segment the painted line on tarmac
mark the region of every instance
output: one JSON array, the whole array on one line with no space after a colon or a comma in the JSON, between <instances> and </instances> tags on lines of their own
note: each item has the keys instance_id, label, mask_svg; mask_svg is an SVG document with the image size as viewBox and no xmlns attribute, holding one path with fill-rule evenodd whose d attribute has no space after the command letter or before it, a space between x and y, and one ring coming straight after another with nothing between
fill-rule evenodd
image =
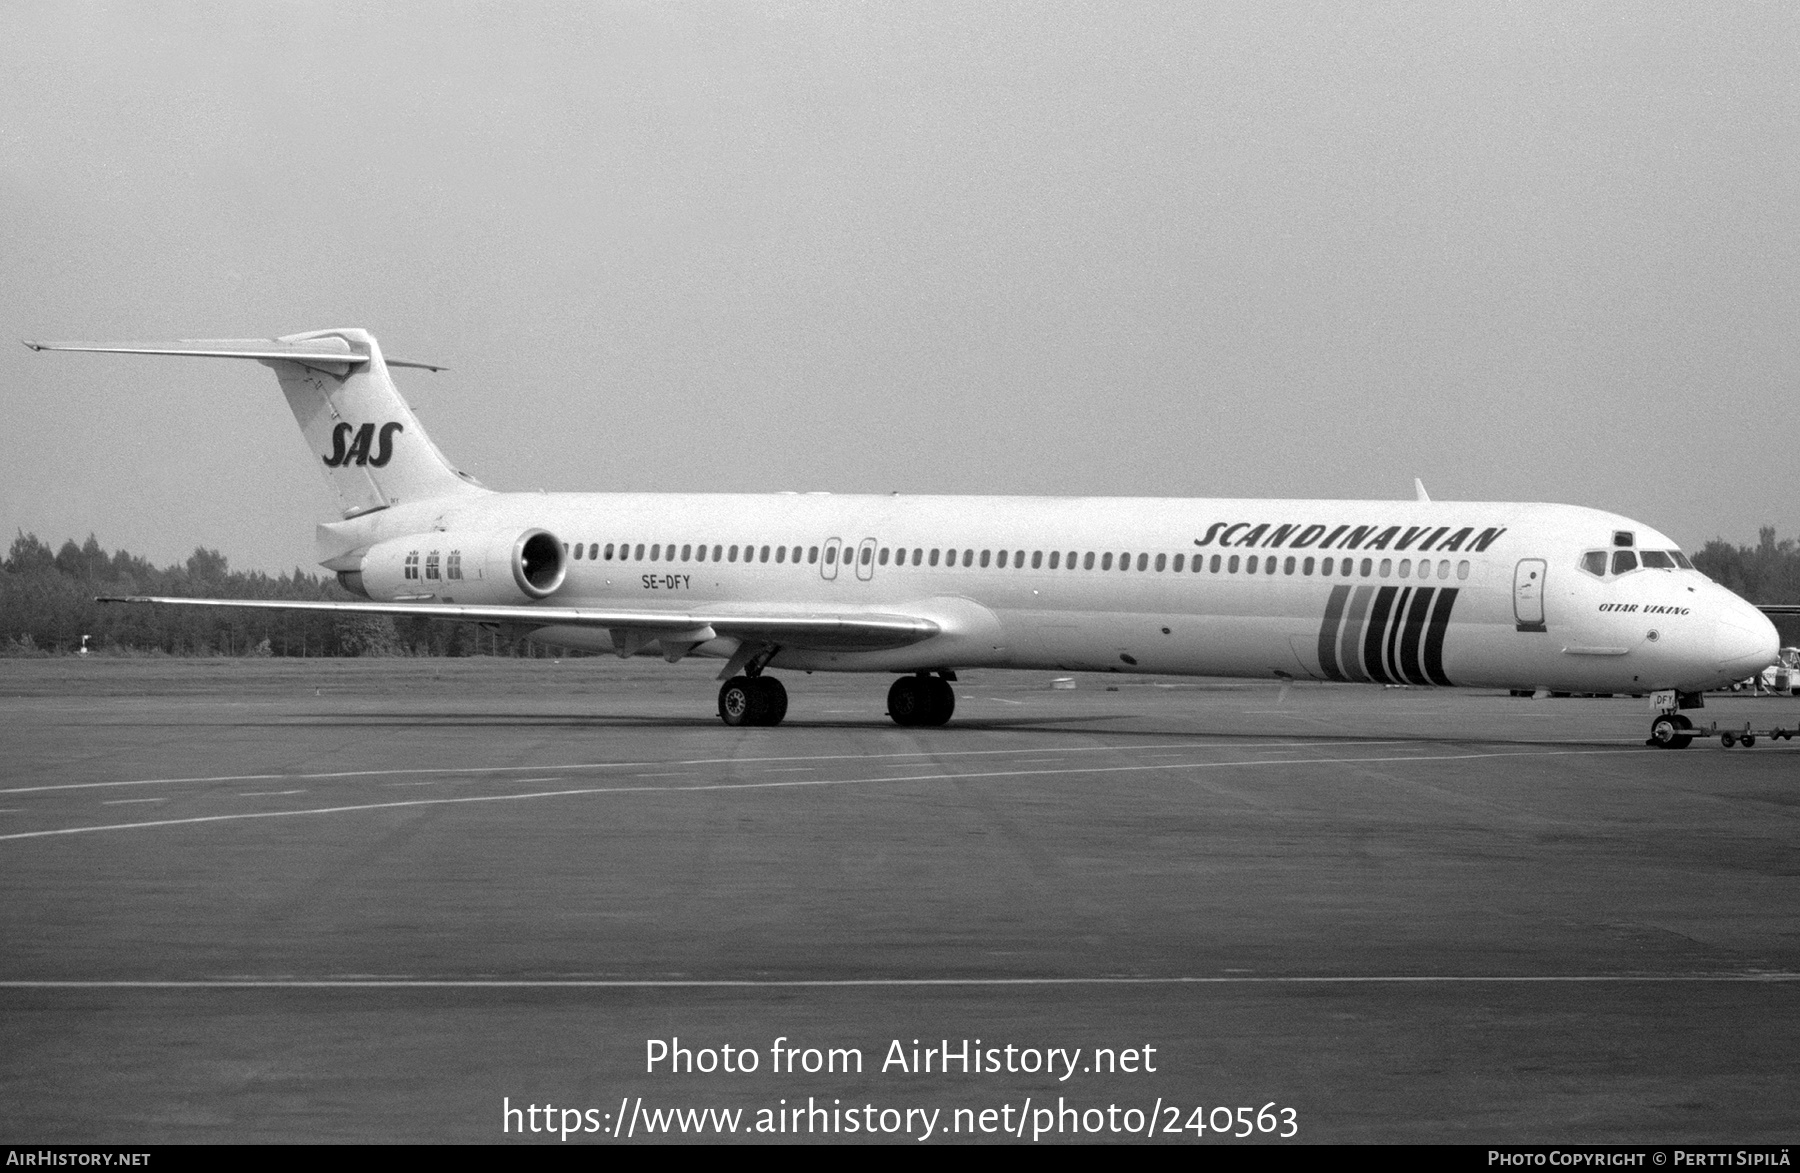
<instances>
[{"instance_id":1,"label":"painted line on tarmac","mask_svg":"<svg viewBox=\"0 0 1800 1173\"><path fill-rule=\"evenodd\" d=\"M1272 766L1433 763L1512 758L1612 755L1664 752L1641 747L1634 749L1563 750L1374 757L1253 759L1225 762L1199 762L930 774L866 778L703 783L688 785L588 787L518 794L476 795L284 810L250 812L0 834L0 842L94 833L195 825L252 819L322 815L473 803L502 802L608 794L651 793L655 794L827 787L902 783L918 781L975 781L1002 778L1116 774Z\"/></svg>"},{"instance_id":2,"label":"painted line on tarmac","mask_svg":"<svg viewBox=\"0 0 1800 1173\"><path fill-rule=\"evenodd\" d=\"M1417 739L1398 738L1374 740L1345 739L1297 744L1290 740L1237 744L1223 738L1208 742L1118 746L1025 747L990 750L951 750L896 753L808 755L605 762L483 767L422 767L306 773L275 773L159 778L0 788L0 795L132 786L237 782L268 782L387 777L424 774L465 775L524 773L535 771L577 772L586 770L639 769L651 766L722 765L749 765L785 762L938 758L1039 753L1133 752L1152 749L1167 750L1291 748L1297 750L1311 746L1356 744L1367 746L1405 744Z\"/></svg>"},{"instance_id":3,"label":"painted line on tarmac","mask_svg":"<svg viewBox=\"0 0 1800 1173\"><path fill-rule=\"evenodd\" d=\"M1800 972L1754 973L1674 974L1318 975L1008 978L737 979L331 979L246 978L146 980L0 980L0 990L57 990L400 989L716 989L1001 988L1093 986L1360 985L1586 984L1591 985L1657 984L1788 984L1800 982Z\"/></svg>"}]
</instances>

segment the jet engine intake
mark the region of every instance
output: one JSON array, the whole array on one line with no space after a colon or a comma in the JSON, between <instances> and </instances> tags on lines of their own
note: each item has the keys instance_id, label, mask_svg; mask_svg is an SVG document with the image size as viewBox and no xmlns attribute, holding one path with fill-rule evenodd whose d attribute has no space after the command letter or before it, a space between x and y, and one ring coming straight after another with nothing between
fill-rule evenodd
<instances>
[{"instance_id":1,"label":"jet engine intake","mask_svg":"<svg viewBox=\"0 0 1800 1173\"><path fill-rule=\"evenodd\" d=\"M568 560L562 543L548 530L537 528L481 533L435 531L387 540L368 547L356 569L338 572L339 584L354 594L377 601L437 599L445 602L506 605L548 598L561 587L566 577Z\"/></svg>"}]
</instances>

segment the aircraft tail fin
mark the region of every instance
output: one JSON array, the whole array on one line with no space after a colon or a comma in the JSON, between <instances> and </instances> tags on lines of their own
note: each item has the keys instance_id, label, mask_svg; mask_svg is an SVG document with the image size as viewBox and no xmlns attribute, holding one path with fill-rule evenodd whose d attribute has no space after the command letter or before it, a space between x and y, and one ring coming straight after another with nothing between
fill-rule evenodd
<instances>
[{"instance_id":1,"label":"aircraft tail fin","mask_svg":"<svg viewBox=\"0 0 1800 1173\"><path fill-rule=\"evenodd\" d=\"M284 336L273 340L186 340L167 344L25 343L31 349L252 359L272 368L309 446L319 460L344 517L354 517L399 503L485 492L483 485L454 467L434 445L392 381L389 366L442 370L433 364L385 359L374 336L361 329L335 329Z\"/></svg>"}]
</instances>

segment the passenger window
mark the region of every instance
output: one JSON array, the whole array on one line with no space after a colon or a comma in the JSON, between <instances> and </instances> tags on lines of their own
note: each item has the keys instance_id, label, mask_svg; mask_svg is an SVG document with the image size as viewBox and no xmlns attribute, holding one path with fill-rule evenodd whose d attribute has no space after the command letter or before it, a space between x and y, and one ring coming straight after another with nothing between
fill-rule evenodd
<instances>
[{"instance_id":1,"label":"passenger window","mask_svg":"<svg viewBox=\"0 0 1800 1173\"><path fill-rule=\"evenodd\" d=\"M1438 564L1437 577L1441 580L1447 580L1450 574L1451 564L1449 560L1441 560Z\"/></svg>"},{"instance_id":2,"label":"passenger window","mask_svg":"<svg viewBox=\"0 0 1800 1173\"><path fill-rule=\"evenodd\" d=\"M979 564L981 568L988 568L991 563L991 551L985 549L980 552Z\"/></svg>"},{"instance_id":3,"label":"passenger window","mask_svg":"<svg viewBox=\"0 0 1800 1173\"><path fill-rule=\"evenodd\" d=\"M1083 556L1083 569L1092 570L1095 564L1095 552L1089 551Z\"/></svg>"},{"instance_id":4,"label":"passenger window","mask_svg":"<svg viewBox=\"0 0 1800 1173\"><path fill-rule=\"evenodd\" d=\"M1642 567L1669 570L1675 569L1674 562L1663 552L1659 551L1645 550L1640 553Z\"/></svg>"},{"instance_id":5,"label":"passenger window","mask_svg":"<svg viewBox=\"0 0 1800 1173\"><path fill-rule=\"evenodd\" d=\"M722 554L722 545L715 544L712 548L712 561L717 562L721 560Z\"/></svg>"},{"instance_id":6,"label":"passenger window","mask_svg":"<svg viewBox=\"0 0 1800 1173\"><path fill-rule=\"evenodd\" d=\"M1334 572L1334 559L1329 557L1323 559L1320 567L1320 571L1323 576L1331 576Z\"/></svg>"},{"instance_id":7,"label":"passenger window","mask_svg":"<svg viewBox=\"0 0 1800 1173\"><path fill-rule=\"evenodd\" d=\"M860 560L861 564L866 566L871 564L874 550L870 547L862 547L860 554Z\"/></svg>"},{"instance_id":8,"label":"passenger window","mask_svg":"<svg viewBox=\"0 0 1800 1173\"><path fill-rule=\"evenodd\" d=\"M641 543L637 543L633 556L634 560L643 561L645 553L645 546Z\"/></svg>"},{"instance_id":9,"label":"passenger window","mask_svg":"<svg viewBox=\"0 0 1800 1173\"><path fill-rule=\"evenodd\" d=\"M922 564L924 552L922 548L915 548L913 552L912 561L912 565L916 567Z\"/></svg>"},{"instance_id":10,"label":"passenger window","mask_svg":"<svg viewBox=\"0 0 1800 1173\"><path fill-rule=\"evenodd\" d=\"M837 547L832 547L828 546L825 550L825 561L827 565L835 565L838 551Z\"/></svg>"},{"instance_id":11,"label":"passenger window","mask_svg":"<svg viewBox=\"0 0 1800 1173\"><path fill-rule=\"evenodd\" d=\"M1379 576L1384 578L1389 577L1392 569L1392 559L1382 559L1380 565L1379 572Z\"/></svg>"},{"instance_id":12,"label":"passenger window","mask_svg":"<svg viewBox=\"0 0 1800 1173\"><path fill-rule=\"evenodd\" d=\"M940 552L938 548L934 548L930 551L929 558L929 565L935 567L939 565L940 557Z\"/></svg>"},{"instance_id":13,"label":"passenger window","mask_svg":"<svg viewBox=\"0 0 1800 1173\"><path fill-rule=\"evenodd\" d=\"M808 565L817 563L820 552L818 546L808 547L807 556Z\"/></svg>"},{"instance_id":14,"label":"passenger window","mask_svg":"<svg viewBox=\"0 0 1800 1173\"><path fill-rule=\"evenodd\" d=\"M661 544L653 544L650 549L649 561L655 562L659 560Z\"/></svg>"},{"instance_id":15,"label":"passenger window","mask_svg":"<svg viewBox=\"0 0 1800 1173\"><path fill-rule=\"evenodd\" d=\"M1460 560L1457 565L1457 577L1459 581L1466 580L1469 576L1471 565L1470 561L1466 560Z\"/></svg>"},{"instance_id":16,"label":"passenger window","mask_svg":"<svg viewBox=\"0 0 1800 1173\"><path fill-rule=\"evenodd\" d=\"M888 565L890 550L884 547L879 550L877 557L877 565Z\"/></svg>"},{"instance_id":17,"label":"passenger window","mask_svg":"<svg viewBox=\"0 0 1800 1173\"><path fill-rule=\"evenodd\" d=\"M1055 570L1060 568L1061 551L1052 551L1050 554L1049 565L1049 569ZM1036 565L1034 559L1034 566Z\"/></svg>"},{"instance_id":18,"label":"passenger window","mask_svg":"<svg viewBox=\"0 0 1800 1173\"><path fill-rule=\"evenodd\" d=\"M1269 575L1275 574L1277 569L1277 558L1274 556L1269 556L1265 558L1265 573Z\"/></svg>"},{"instance_id":19,"label":"passenger window","mask_svg":"<svg viewBox=\"0 0 1800 1173\"><path fill-rule=\"evenodd\" d=\"M1066 559L1066 564L1068 569L1072 570L1077 568L1077 551L1068 551Z\"/></svg>"},{"instance_id":20,"label":"passenger window","mask_svg":"<svg viewBox=\"0 0 1800 1173\"><path fill-rule=\"evenodd\" d=\"M734 563L738 560L739 552L739 547L733 544L729 549L728 561Z\"/></svg>"},{"instance_id":21,"label":"passenger window","mask_svg":"<svg viewBox=\"0 0 1800 1173\"><path fill-rule=\"evenodd\" d=\"M1112 569L1113 555L1109 552L1102 555L1100 568L1104 571Z\"/></svg>"},{"instance_id":22,"label":"passenger window","mask_svg":"<svg viewBox=\"0 0 1800 1173\"><path fill-rule=\"evenodd\" d=\"M1639 568L1636 554L1629 550L1614 550L1612 564L1612 573L1616 575L1630 572Z\"/></svg>"},{"instance_id":23,"label":"passenger window","mask_svg":"<svg viewBox=\"0 0 1800 1173\"><path fill-rule=\"evenodd\" d=\"M604 560L613 560L615 547L613 543L607 543L604 548Z\"/></svg>"},{"instance_id":24,"label":"passenger window","mask_svg":"<svg viewBox=\"0 0 1800 1173\"><path fill-rule=\"evenodd\" d=\"M1229 558L1227 566L1228 572L1234 574L1238 572L1240 564L1240 559L1238 555L1234 555Z\"/></svg>"},{"instance_id":25,"label":"passenger window","mask_svg":"<svg viewBox=\"0 0 1800 1173\"><path fill-rule=\"evenodd\" d=\"M1121 571L1128 571L1131 567L1131 556L1127 551L1120 555L1119 567Z\"/></svg>"},{"instance_id":26,"label":"passenger window","mask_svg":"<svg viewBox=\"0 0 1800 1173\"><path fill-rule=\"evenodd\" d=\"M1246 572L1250 574L1254 574L1258 573L1259 567L1259 556L1249 556L1246 561Z\"/></svg>"},{"instance_id":27,"label":"passenger window","mask_svg":"<svg viewBox=\"0 0 1800 1173\"><path fill-rule=\"evenodd\" d=\"M1184 570L1185 554L1178 554L1174 556L1172 563L1172 571L1176 572L1180 572Z\"/></svg>"},{"instance_id":28,"label":"passenger window","mask_svg":"<svg viewBox=\"0 0 1800 1173\"><path fill-rule=\"evenodd\" d=\"M1211 557L1209 569L1211 573L1216 573L1220 572L1221 564L1221 556L1216 554ZM1234 561L1233 569L1235 569L1235 559Z\"/></svg>"},{"instance_id":29,"label":"passenger window","mask_svg":"<svg viewBox=\"0 0 1800 1173\"><path fill-rule=\"evenodd\" d=\"M787 547L775 547L775 560L778 564L786 562Z\"/></svg>"},{"instance_id":30,"label":"passenger window","mask_svg":"<svg viewBox=\"0 0 1800 1173\"><path fill-rule=\"evenodd\" d=\"M1603 550L1587 551L1582 557L1580 565L1583 570L1595 576L1602 576L1606 574L1608 559L1607 551Z\"/></svg>"},{"instance_id":31,"label":"passenger window","mask_svg":"<svg viewBox=\"0 0 1800 1173\"><path fill-rule=\"evenodd\" d=\"M1296 559L1292 556L1287 556L1284 562L1283 574L1291 575L1295 572L1296 566Z\"/></svg>"},{"instance_id":32,"label":"passenger window","mask_svg":"<svg viewBox=\"0 0 1800 1173\"><path fill-rule=\"evenodd\" d=\"M1166 562L1166 555L1160 553L1155 557L1154 569L1159 572L1165 571Z\"/></svg>"},{"instance_id":33,"label":"passenger window","mask_svg":"<svg viewBox=\"0 0 1800 1173\"><path fill-rule=\"evenodd\" d=\"M579 560L583 558L584 550L584 545L580 543L575 543L573 550L573 558Z\"/></svg>"},{"instance_id":34,"label":"passenger window","mask_svg":"<svg viewBox=\"0 0 1800 1173\"><path fill-rule=\"evenodd\" d=\"M1373 567L1373 563L1371 559L1365 558L1361 560L1360 571L1360 576L1365 577L1371 576Z\"/></svg>"},{"instance_id":35,"label":"passenger window","mask_svg":"<svg viewBox=\"0 0 1800 1173\"><path fill-rule=\"evenodd\" d=\"M1412 564L1410 559L1403 559L1399 561L1398 573L1398 577L1405 579L1410 577Z\"/></svg>"},{"instance_id":36,"label":"passenger window","mask_svg":"<svg viewBox=\"0 0 1800 1173\"><path fill-rule=\"evenodd\" d=\"M1007 565L1008 555L1008 551L1003 549L998 552L996 564L998 568L1005 568Z\"/></svg>"},{"instance_id":37,"label":"passenger window","mask_svg":"<svg viewBox=\"0 0 1800 1173\"><path fill-rule=\"evenodd\" d=\"M769 545L761 547L758 561L765 563L769 561L770 549Z\"/></svg>"},{"instance_id":38,"label":"passenger window","mask_svg":"<svg viewBox=\"0 0 1800 1173\"><path fill-rule=\"evenodd\" d=\"M1015 550L1013 564L1015 569L1023 569L1025 565L1025 552L1022 550Z\"/></svg>"},{"instance_id":39,"label":"passenger window","mask_svg":"<svg viewBox=\"0 0 1800 1173\"><path fill-rule=\"evenodd\" d=\"M588 553L589 560L596 560L599 555L599 543L590 543Z\"/></svg>"},{"instance_id":40,"label":"passenger window","mask_svg":"<svg viewBox=\"0 0 1800 1173\"><path fill-rule=\"evenodd\" d=\"M1140 553L1137 559L1137 569L1139 572L1146 570L1148 562L1148 555Z\"/></svg>"}]
</instances>

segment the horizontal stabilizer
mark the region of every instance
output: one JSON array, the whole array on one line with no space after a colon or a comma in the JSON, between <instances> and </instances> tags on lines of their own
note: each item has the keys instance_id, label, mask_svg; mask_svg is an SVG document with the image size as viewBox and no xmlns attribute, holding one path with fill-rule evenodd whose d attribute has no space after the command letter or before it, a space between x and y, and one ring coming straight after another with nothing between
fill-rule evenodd
<instances>
[{"instance_id":1,"label":"horizontal stabilizer","mask_svg":"<svg viewBox=\"0 0 1800 1173\"><path fill-rule=\"evenodd\" d=\"M716 636L772 642L794 647L875 650L905 647L936 635L942 629L932 620L908 616L858 613L686 612L569 607L383 602L310 602L134 596L100 596L97 602L419 617L477 623L583 627L684 637L690 643L708 627Z\"/></svg>"},{"instance_id":2,"label":"horizontal stabilizer","mask_svg":"<svg viewBox=\"0 0 1800 1173\"><path fill-rule=\"evenodd\" d=\"M1800 604L1771 604L1767 605L1758 605L1757 609L1766 615L1800 615Z\"/></svg>"},{"instance_id":3,"label":"horizontal stabilizer","mask_svg":"<svg viewBox=\"0 0 1800 1173\"><path fill-rule=\"evenodd\" d=\"M23 342L33 351L62 351L267 360L285 360L342 375L350 367L369 363L370 355L353 353L342 338L324 337L301 342L253 339L182 340L168 343ZM439 365L383 357L386 365L440 371L448 369Z\"/></svg>"}]
</instances>

